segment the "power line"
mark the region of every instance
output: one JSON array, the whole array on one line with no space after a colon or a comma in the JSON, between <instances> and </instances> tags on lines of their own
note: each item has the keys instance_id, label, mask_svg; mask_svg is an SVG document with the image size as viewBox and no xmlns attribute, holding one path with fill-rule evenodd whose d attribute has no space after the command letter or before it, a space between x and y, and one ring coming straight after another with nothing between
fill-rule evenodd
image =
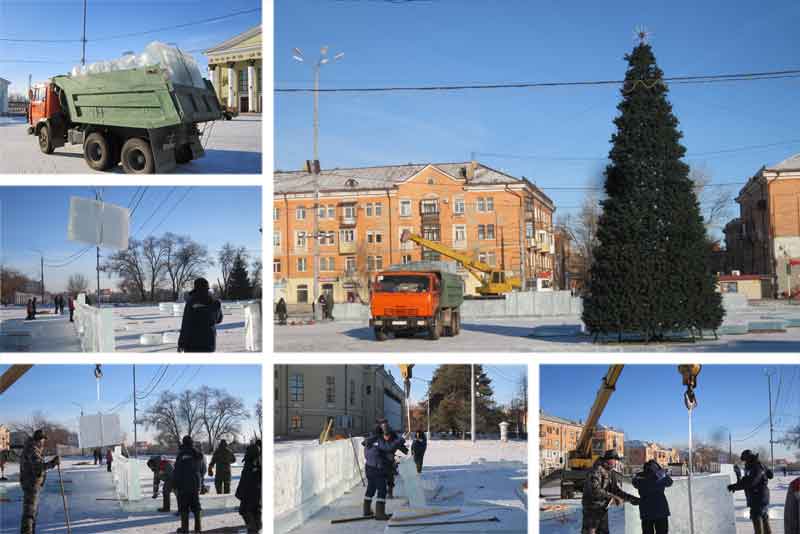
<instances>
[{"instance_id":1,"label":"power line","mask_svg":"<svg viewBox=\"0 0 800 534\"><path fill-rule=\"evenodd\" d=\"M162 200L148 218L134 233L134 235L138 234L152 219L155 215L164 205L168 200L177 188L175 185Z\"/></svg>"},{"instance_id":2,"label":"power line","mask_svg":"<svg viewBox=\"0 0 800 534\"><path fill-rule=\"evenodd\" d=\"M316 91L322 93L377 93L400 92L444 92L472 90L520 89L589 86L607 86L631 83L631 80L585 80L568 82L527 82L484 84L456 85L406 86L341 88L324 88L320 89L306 88L275 88L274 93L312 93ZM690 84L713 83L736 81L754 81L766 79L800 78L800 69L789 70L709 75L683 76L666 77L653 80L634 80L634 86L639 82L644 84L669 82L677 84Z\"/></svg>"},{"instance_id":3,"label":"power line","mask_svg":"<svg viewBox=\"0 0 800 534\"><path fill-rule=\"evenodd\" d=\"M193 188L193 186L188 188L184 194L170 209L161 221L151 230L151 234L154 234L158 228L160 228L170 215L172 215L180 204L182 203L189 194Z\"/></svg>"},{"instance_id":4,"label":"power line","mask_svg":"<svg viewBox=\"0 0 800 534\"><path fill-rule=\"evenodd\" d=\"M149 188L149 186L145 186L141 193L141 194L133 209L130 214L130 218L132 219L132 218L139 206L146 193Z\"/></svg>"}]
</instances>

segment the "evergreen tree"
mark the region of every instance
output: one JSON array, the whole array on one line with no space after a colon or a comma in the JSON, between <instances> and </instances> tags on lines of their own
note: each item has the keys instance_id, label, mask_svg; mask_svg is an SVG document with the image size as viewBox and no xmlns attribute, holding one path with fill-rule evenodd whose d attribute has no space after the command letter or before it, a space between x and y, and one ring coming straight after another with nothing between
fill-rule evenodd
<instances>
[{"instance_id":1,"label":"evergreen tree","mask_svg":"<svg viewBox=\"0 0 800 534\"><path fill-rule=\"evenodd\" d=\"M710 268L710 251L698 200L694 192L688 165L681 160L685 154L677 119L666 96L668 91L649 44L642 42L626 58L629 64L622 90L622 100L618 106L620 114L614 121L616 127L605 175L606 199L602 201L603 211L598 224L597 241L589 283L589 295L584 301L583 319L589 331L595 335L639 333L648 341L661 339L671 331L710 329L717 330L724 314L714 275Z\"/></svg>"},{"instance_id":2,"label":"evergreen tree","mask_svg":"<svg viewBox=\"0 0 800 534\"><path fill-rule=\"evenodd\" d=\"M230 276L228 288L228 293L227 297L233 299L250 299L252 295L252 286L248 276L247 265L246 258L242 255L237 253L233 261Z\"/></svg>"},{"instance_id":3,"label":"evergreen tree","mask_svg":"<svg viewBox=\"0 0 800 534\"><path fill-rule=\"evenodd\" d=\"M432 430L458 434L469 431L471 420L471 405L470 401L471 389L471 365L441 365L435 371L430 384L430 395ZM490 380L476 390L477 394L476 405L476 426L478 432L498 432L499 428L495 425L498 421L497 408L492 398L493 392ZM475 365L475 376L478 377L483 371L482 365Z\"/></svg>"}]
</instances>

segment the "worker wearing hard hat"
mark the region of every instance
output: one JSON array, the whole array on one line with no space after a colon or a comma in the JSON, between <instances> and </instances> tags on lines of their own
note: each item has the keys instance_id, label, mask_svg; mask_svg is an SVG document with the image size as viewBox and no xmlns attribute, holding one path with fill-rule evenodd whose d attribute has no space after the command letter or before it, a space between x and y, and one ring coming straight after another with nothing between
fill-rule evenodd
<instances>
[{"instance_id":1,"label":"worker wearing hard hat","mask_svg":"<svg viewBox=\"0 0 800 534\"><path fill-rule=\"evenodd\" d=\"M639 498L624 492L617 483L613 473L617 464L621 459L616 450L607 450L604 455L596 460L584 483L582 499L583 516L582 521L582 534L609 534L608 509L612 503L619 504L629 502L635 505L639 505Z\"/></svg>"}]
</instances>

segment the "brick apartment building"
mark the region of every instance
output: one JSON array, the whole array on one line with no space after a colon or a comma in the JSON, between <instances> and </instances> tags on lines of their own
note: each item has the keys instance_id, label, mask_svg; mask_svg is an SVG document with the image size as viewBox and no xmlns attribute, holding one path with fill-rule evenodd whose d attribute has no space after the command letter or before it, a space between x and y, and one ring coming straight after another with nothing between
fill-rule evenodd
<instances>
[{"instance_id":1,"label":"brick apartment building","mask_svg":"<svg viewBox=\"0 0 800 534\"><path fill-rule=\"evenodd\" d=\"M2 425L0 425L0 451L8 450L11 446L11 437L9 429Z\"/></svg>"},{"instance_id":2,"label":"brick apartment building","mask_svg":"<svg viewBox=\"0 0 800 534\"><path fill-rule=\"evenodd\" d=\"M545 472L562 467L567 458L568 452L576 448L580 434L584 428L582 422L577 422L540 412L539 424L540 446L540 469ZM592 441L592 449L593 455L602 455L606 450L615 449L623 457L625 452L624 432L604 425L598 425L595 429ZM629 462L626 457L625 462Z\"/></svg>"},{"instance_id":3,"label":"brick apartment building","mask_svg":"<svg viewBox=\"0 0 800 534\"><path fill-rule=\"evenodd\" d=\"M671 463L678 463L680 458L678 449L663 447L657 443L637 440L625 442L626 456L625 461L627 465L638 466L642 465L651 460L656 460L660 465L665 466Z\"/></svg>"},{"instance_id":4,"label":"brick apartment building","mask_svg":"<svg viewBox=\"0 0 800 534\"><path fill-rule=\"evenodd\" d=\"M771 291L764 291L765 296L797 292L800 287L800 153L770 167L762 167L740 191L736 199L740 209L740 215L728 223L724 230L727 254L726 263L729 270L749 275L761 275L767 278Z\"/></svg>"},{"instance_id":5,"label":"brick apartment building","mask_svg":"<svg viewBox=\"0 0 800 534\"><path fill-rule=\"evenodd\" d=\"M552 286L554 262L553 214L555 207L551 199L525 178L517 178L472 161L467 163L422 164L322 170L319 176L320 186L319 220L320 236L320 291L333 296L335 302L368 301L369 281L375 272L393 265L422 260L448 260L411 242L400 243L401 234L407 230L498 267L526 282L527 288ZM310 302L313 282L314 175L305 171L289 172L276 171L274 175L273 236L275 298L284 297L289 304ZM457 269L464 279L467 293L474 295L478 282L463 269Z\"/></svg>"}]
</instances>

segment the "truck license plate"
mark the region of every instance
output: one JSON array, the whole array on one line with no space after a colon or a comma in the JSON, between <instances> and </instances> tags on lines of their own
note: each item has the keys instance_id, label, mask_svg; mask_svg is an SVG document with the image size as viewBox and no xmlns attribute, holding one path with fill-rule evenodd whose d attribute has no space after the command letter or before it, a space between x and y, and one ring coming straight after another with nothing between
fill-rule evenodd
<instances>
[{"instance_id":1,"label":"truck license plate","mask_svg":"<svg viewBox=\"0 0 800 534\"><path fill-rule=\"evenodd\" d=\"M407 323L407 321L403 320L396 320L392 322L392 324L397 325L406 325Z\"/></svg>"}]
</instances>

